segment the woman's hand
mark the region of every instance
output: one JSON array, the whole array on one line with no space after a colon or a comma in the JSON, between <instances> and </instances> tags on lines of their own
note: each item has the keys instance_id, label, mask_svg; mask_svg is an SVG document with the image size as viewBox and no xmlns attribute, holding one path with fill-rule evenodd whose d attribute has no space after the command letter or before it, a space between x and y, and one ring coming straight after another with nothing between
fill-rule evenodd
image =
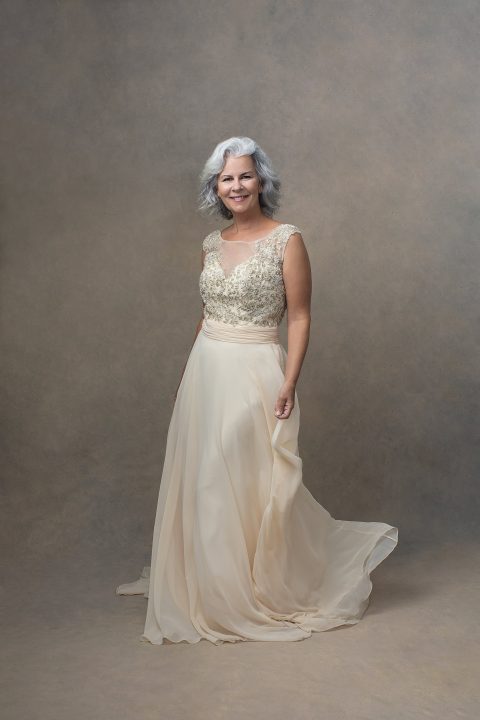
<instances>
[{"instance_id":1,"label":"woman's hand","mask_svg":"<svg viewBox=\"0 0 480 720\"><path fill-rule=\"evenodd\" d=\"M295 384L289 383L284 383L281 387L278 395L274 410L277 419L286 419L289 417L294 406L295 398Z\"/></svg>"}]
</instances>

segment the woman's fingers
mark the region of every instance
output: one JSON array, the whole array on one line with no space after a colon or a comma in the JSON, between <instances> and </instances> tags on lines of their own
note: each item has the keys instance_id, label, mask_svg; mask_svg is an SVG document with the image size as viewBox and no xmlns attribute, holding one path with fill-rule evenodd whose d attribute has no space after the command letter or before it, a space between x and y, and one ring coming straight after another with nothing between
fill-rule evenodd
<instances>
[{"instance_id":1,"label":"woman's fingers","mask_svg":"<svg viewBox=\"0 0 480 720\"><path fill-rule=\"evenodd\" d=\"M294 405L294 401L284 397L278 397L275 407L275 414L278 419L284 419L288 418Z\"/></svg>"}]
</instances>

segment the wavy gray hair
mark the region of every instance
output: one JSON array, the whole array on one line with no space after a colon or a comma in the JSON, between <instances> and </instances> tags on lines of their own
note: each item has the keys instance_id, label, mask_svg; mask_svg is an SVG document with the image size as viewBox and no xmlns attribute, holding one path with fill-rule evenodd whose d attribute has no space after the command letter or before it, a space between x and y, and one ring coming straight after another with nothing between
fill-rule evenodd
<instances>
[{"instance_id":1,"label":"wavy gray hair","mask_svg":"<svg viewBox=\"0 0 480 720\"><path fill-rule=\"evenodd\" d=\"M248 137L232 137L219 143L207 161L199 177L200 187L198 197L199 209L202 213L211 215L216 213L230 220L234 215L225 205L216 193L218 176L222 170L228 156L238 157L244 155L252 156L261 184L262 190L259 196L260 207L265 215L272 217L279 207L280 189L281 184L269 158L256 142Z\"/></svg>"}]
</instances>

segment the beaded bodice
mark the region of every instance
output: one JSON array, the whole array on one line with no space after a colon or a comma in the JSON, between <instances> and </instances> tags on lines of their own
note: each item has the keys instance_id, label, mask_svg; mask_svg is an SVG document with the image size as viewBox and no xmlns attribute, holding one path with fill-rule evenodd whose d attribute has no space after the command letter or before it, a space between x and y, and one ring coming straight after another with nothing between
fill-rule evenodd
<instances>
[{"instance_id":1,"label":"beaded bodice","mask_svg":"<svg viewBox=\"0 0 480 720\"><path fill-rule=\"evenodd\" d=\"M204 317L210 318L234 325L256 324L262 326L275 326L280 324L286 309L286 297L283 276L283 261L285 249L290 236L297 232L301 232L297 226L290 224L281 224L264 237L253 241L227 241L222 238L220 230L215 230L204 238L205 261L199 280L200 293L204 303ZM232 260L232 255L236 255L238 261Z\"/></svg>"}]
</instances>

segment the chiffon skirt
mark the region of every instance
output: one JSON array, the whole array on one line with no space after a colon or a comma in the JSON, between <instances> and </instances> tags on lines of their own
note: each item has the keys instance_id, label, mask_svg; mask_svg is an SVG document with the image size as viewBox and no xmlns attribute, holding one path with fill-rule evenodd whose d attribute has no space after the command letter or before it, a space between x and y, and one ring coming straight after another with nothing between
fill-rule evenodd
<instances>
[{"instance_id":1,"label":"chiffon skirt","mask_svg":"<svg viewBox=\"0 0 480 720\"><path fill-rule=\"evenodd\" d=\"M278 328L253 326L237 327L206 318L192 348L177 395L170 422L155 521L150 566L145 567L138 581L118 586L117 594L142 594L149 599L142 641L158 644L168 641L195 643L203 638L215 644L240 641L296 641L309 637L314 632L357 623L366 611L372 587L369 573L393 551L398 541L398 529L386 523L336 520L318 503L303 483L298 444L300 412L298 396L289 419L277 420L273 409L283 380L287 353L278 340Z\"/></svg>"}]
</instances>

